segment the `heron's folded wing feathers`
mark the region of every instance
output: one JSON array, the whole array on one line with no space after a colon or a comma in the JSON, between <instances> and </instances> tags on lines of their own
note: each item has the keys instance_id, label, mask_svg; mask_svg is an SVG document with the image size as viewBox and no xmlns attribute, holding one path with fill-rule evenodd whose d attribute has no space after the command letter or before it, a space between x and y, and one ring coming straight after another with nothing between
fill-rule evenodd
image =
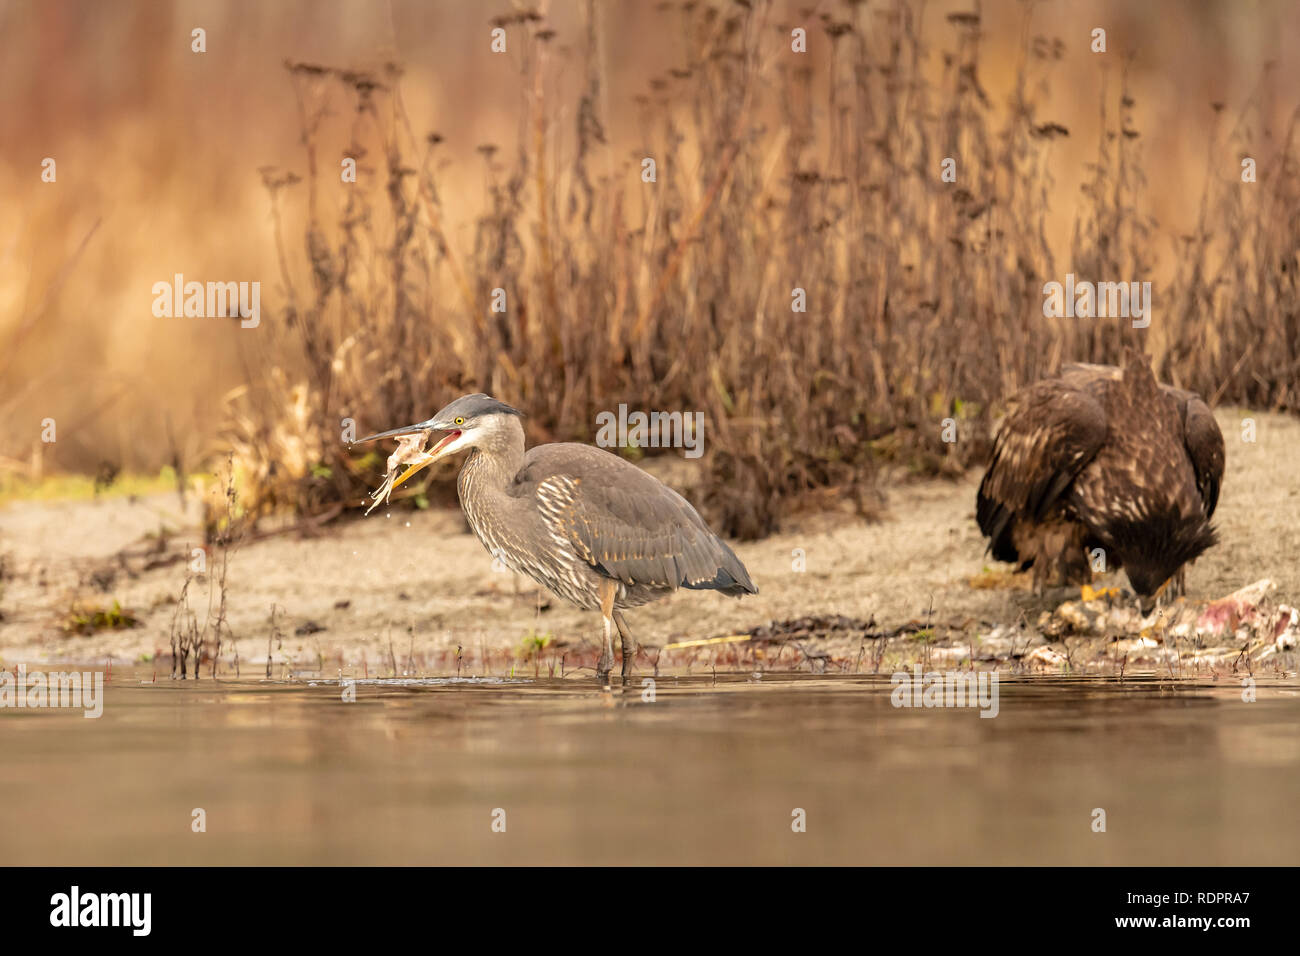
<instances>
[{"instance_id":1,"label":"heron's folded wing feathers","mask_svg":"<svg viewBox=\"0 0 1300 956\"><path fill-rule=\"evenodd\" d=\"M693 507L680 495L634 465L598 449L578 445L548 446L537 449L583 449L566 453L547 452L527 468L536 479L536 493L543 514L553 534L563 535L590 565L623 583L663 587L714 588L738 592L755 592L746 570L728 546L710 531Z\"/></svg>"}]
</instances>

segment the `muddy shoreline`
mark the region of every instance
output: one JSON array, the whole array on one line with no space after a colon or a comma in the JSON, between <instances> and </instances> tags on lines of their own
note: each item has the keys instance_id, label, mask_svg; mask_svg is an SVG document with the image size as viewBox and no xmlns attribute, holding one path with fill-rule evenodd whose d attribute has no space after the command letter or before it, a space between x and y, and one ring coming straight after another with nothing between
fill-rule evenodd
<instances>
[{"instance_id":1,"label":"muddy shoreline","mask_svg":"<svg viewBox=\"0 0 1300 956\"><path fill-rule=\"evenodd\" d=\"M1076 591L1033 596L1029 580L987 559L973 516L977 471L959 480L893 481L883 519L870 523L845 512L801 516L768 540L735 545L761 592L744 600L686 591L628 614L639 643L637 673L726 670L872 673L902 666L989 667L1119 674L1141 670L1200 676L1295 669L1295 654L1272 634L1279 608L1300 606L1300 422L1286 416L1221 410L1216 414L1230 443L1223 497L1215 520L1222 542L1190 568L1184 618L1194 625L1170 637L1156 621L1097 621L1126 607L1121 574L1097 579L1121 592L1084 602ZM308 534L282 534L242 543L230 553L225 615L235 639L223 641L217 674L264 675L270 646L270 672L383 676L406 673L588 675L599 647L599 622L507 571L499 571L455 510L406 511L394 508ZM200 541L195 508L183 513L176 495L56 502L16 502L0 510L0 549L6 567L0 604L0 662L66 661L153 665L165 676L172 671L170 633L192 550ZM1211 602L1264 579L1269 582L1256 627L1234 619L1220 635L1198 633L1194 624ZM68 630L75 613L111 610L114 602L139 621L137 627ZM193 580L188 603L199 626L220 604L215 573ZM690 469L666 460L666 478L678 488L689 486ZM1239 441L1245 415L1256 419L1256 443Z\"/></svg>"}]
</instances>

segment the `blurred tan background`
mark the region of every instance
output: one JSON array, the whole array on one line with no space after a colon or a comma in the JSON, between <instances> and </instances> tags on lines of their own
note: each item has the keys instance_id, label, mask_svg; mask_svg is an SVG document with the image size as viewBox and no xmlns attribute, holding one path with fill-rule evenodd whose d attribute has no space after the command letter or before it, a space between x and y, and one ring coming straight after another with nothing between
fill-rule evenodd
<instances>
[{"instance_id":1,"label":"blurred tan background","mask_svg":"<svg viewBox=\"0 0 1300 956\"><path fill-rule=\"evenodd\" d=\"M260 348L265 340L226 319L154 319L151 285L178 272L196 280L261 280L263 323L282 299L260 166L303 172L293 92L283 66L286 59L369 69L394 59L407 69L403 93L416 130L444 136L442 180L451 242L469 245L482 203L483 173L474 151L487 142L513 149L519 126L519 70L489 51L490 18L517 9L501 2L125 2L0 0L0 457L26 461L46 416L58 420L59 442L47 451L46 468L91 469L106 461L125 470L155 470L168 459L168 427L188 462L211 452L225 391L244 380L243 350ZM1134 52L1130 76L1143 143L1149 210L1162 224L1161 239L1193 228L1219 101L1221 133L1236 123L1271 60L1277 97L1260 98L1274 129L1284 129L1300 65L1285 53L1300 48L1300 5L1289 0L1228 2L1050 0L1032 5L1030 32L1060 38L1065 43L1044 116L1068 127L1071 135L1052 150L1051 241L1060 275L1068 271L1068 242L1080 185L1095 151L1103 83L1116 85L1124 51ZM608 156L620 163L639 145L633 97L677 62L681 39L655 3L613 2L600 6L607 86ZM1003 109L1019 64L1025 4L999 0L979 4L984 30L981 80L997 110ZM794 5L777 16L780 22L809 24L810 57L826 56L830 43L814 19L841 4ZM947 14L973 8L960 0L928 4L923 25L927 42L941 50L950 45ZM579 4L560 1L545 6L560 51L579 34ZM1089 30L1105 27L1109 51L1102 57L1089 52ZM192 54L190 30L207 29L207 53ZM42 158L57 160L57 184L40 181ZM581 83L559 57L554 83ZM1171 243L1156 250L1166 270L1175 251ZM305 261L301 242L294 240L288 253ZM323 156L327 175L338 157Z\"/></svg>"}]
</instances>

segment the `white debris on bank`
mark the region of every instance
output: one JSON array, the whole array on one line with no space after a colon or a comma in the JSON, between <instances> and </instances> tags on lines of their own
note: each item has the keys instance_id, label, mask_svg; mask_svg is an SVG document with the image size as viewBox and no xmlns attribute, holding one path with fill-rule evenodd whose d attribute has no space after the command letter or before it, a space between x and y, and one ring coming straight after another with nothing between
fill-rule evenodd
<instances>
[{"instance_id":1,"label":"white debris on bank","mask_svg":"<svg viewBox=\"0 0 1300 956\"><path fill-rule=\"evenodd\" d=\"M980 637L981 650L995 658L1014 657L1029 665L1050 669L1086 665L1091 661L1124 659L1134 664L1193 660L1215 665L1246 657L1257 662L1300 647L1300 610L1275 600L1273 580L1261 579L1221 598L1205 602L1179 598L1142 616L1132 594L1118 588L1095 589L1084 585L1077 600L1067 600L1051 611L1042 611L1034 625L1009 627L1002 624ZM1074 650L1080 640L1094 645L1093 650Z\"/></svg>"}]
</instances>

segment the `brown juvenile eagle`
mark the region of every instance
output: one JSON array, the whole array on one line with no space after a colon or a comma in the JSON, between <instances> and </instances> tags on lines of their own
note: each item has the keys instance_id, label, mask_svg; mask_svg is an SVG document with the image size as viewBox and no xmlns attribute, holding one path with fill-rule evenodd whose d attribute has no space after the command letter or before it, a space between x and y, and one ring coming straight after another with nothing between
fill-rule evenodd
<instances>
[{"instance_id":1,"label":"brown juvenile eagle","mask_svg":"<svg viewBox=\"0 0 1300 956\"><path fill-rule=\"evenodd\" d=\"M1174 591L1182 591L1182 568L1217 541L1210 520L1217 503L1225 462L1225 442L1211 411L1197 394L1157 383L1145 358L1130 350L1124 368L1079 364L1066 366L1057 378L1041 381L1018 392L995 438L992 458L977 497L977 521L995 558L1033 568L1036 591L1046 584L1082 583L1091 579L1092 557L1100 548L1106 571L1122 567L1140 598L1150 598L1175 576Z\"/></svg>"}]
</instances>

